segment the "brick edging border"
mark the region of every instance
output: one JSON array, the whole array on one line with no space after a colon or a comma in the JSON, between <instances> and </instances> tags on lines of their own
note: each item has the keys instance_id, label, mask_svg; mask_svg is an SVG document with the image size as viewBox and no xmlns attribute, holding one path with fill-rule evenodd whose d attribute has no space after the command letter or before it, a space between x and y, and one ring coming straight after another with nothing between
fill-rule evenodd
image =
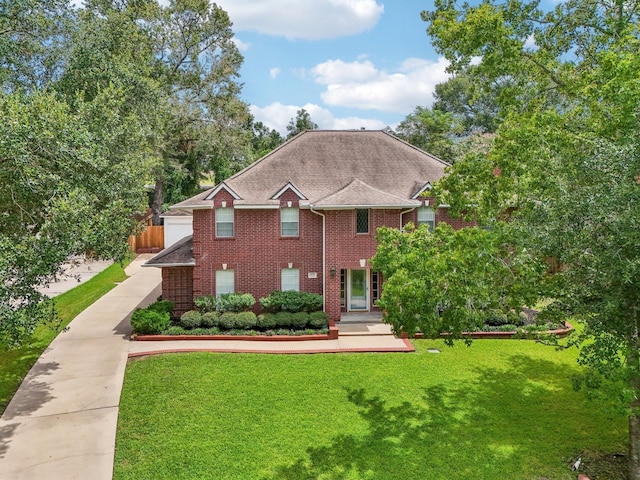
<instances>
[{"instance_id":1,"label":"brick edging border","mask_svg":"<svg viewBox=\"0 0 640 480\"><path fill-rule=\"evenodd\" d=\"M465 332L461 333L462 336L471 338L472 339L511 339L517 335L521 334L518 332L513 331L511 332ZM565 337L574 330L573 326L568 322L565 322L565 328L563 329L548 330L544 332L546 334L555 335L559 337ZM423 338L422 333L418 333L413 337L418 339ZM401 333L401 338L408 338L407 333ZM440 334L441 338L447 337L450 334L444 333ZM521 339L528 339L526 332L524 332L525 334Z\"/></svg>"},{"instance_id":2,"label":"brick edging border","mask_svg":"<svg viewBox=\"0 0 640 480\"><path fill-rule=\"evenodd\" d=\"M295 341L328 340L334 340L338 338L338 327L330 326L328 334L318 334L294 336L280 335L274 335L270 336L262 335L171 335L132 335L131 340L136 341L171 341L194 340L221 340L264 341L276 341L280 342Z\"/></svg>"}]
</instances>

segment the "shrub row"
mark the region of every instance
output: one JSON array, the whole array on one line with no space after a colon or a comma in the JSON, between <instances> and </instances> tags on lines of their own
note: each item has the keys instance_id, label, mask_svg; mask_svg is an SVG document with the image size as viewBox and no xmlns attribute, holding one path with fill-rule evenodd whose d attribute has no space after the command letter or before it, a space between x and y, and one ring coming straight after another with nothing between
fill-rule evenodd
<instances>
[{"instance_id":1,"label":"shrub row","mask_svg":"<svg viewBox=\"0 0 640 480\"><path fill-rule=\"evenodd\" d=\"M323 312L298 312L294 313L290 312L266 313L257 316L252 312L210 312L202 313L196 310L184 312L180 319L179 326L185 329L212 328L218 328L222 330L249 330L256 329L264 331L275 329L294 329L298 330L307 328L316 329L326 328L328 324L328 315Z\"/></svg>"},{"instance_id":2,"label":"shrub row","mask_svg":"<svg viewBox=\"0 0 640 480\"><path fill-rule=\"evenodd\" d=\"M174 307L173 301L165 300L158 300L147 308L141 309L139 308L135 310L131 317L131 324L135 333L144 334L156 334L160 333L168 328L171 322L170 315Z\"/></svg>"},{"instance_id":3,"label":"shrub row","mask_svg":"<svg viewBox=\"0 0 640 480\"><path fill-rule=\"evenodd\" d=\"M274 291L267 296L259 300L263 311L269 313L277 313L282 311L295 313L298 312L306 312L308 313L322 310L323 306L323 299L322 295L307 292L287 291Z\"/></svg>"},{"instance_id":4,"label":"shrub row","mask_svg":"<svg viewBox=\"0 0 640 480\"><path fill-rule=\"evenodd\" d=\"M256 303L255 299L251 294L245 293L233 293L231 294L225 294L218 297L211 295L198 297L194 302L199 311L203 313L212 312L245 312L251 310Z\"/></svg>"}]
</instances>

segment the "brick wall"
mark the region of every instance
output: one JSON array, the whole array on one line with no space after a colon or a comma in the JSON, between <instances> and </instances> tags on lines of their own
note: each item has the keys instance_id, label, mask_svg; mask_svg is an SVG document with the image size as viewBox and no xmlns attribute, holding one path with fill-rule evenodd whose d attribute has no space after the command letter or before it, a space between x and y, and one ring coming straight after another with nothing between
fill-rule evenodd
<instances>
[{"instance_id":1,"label":"brick wall","mask_svg":"<svg viewBox=\"0 0 640 480\"><path fill-rule=\"evenodd\" d=\"M376 252L376 229L381 226L399 227L409 222L417 223L417 212L413 210L401 216L398 209L370 209L369 214L369 233L356 234L356 210L328 210L322 212L326 219L326 259L325 272L322 268L322 217L306 209L299 209L299 235L295 237L282 237L280 233L280 208L243 209L239 206L234 211L234 238L215 238L215 209L194 211L193 250L196 265L192 270L192 290L188 291L184 284L188 279L186 272L172 271L178 269L163 269L163 293L166 299L170 289L180 288L184 290L179 296L181 308L188 310L186 297L194 298L203 295L215 295L215 271L225 269L234 271L234 291L251 293L257 300L281 288L281 269L290 267L299 269L301 291L323 294L323 278L327 278L325 297L326 311L333 322L339 320L341 311L340 302L340 269L371 269L368 261ZM214 201L214 207L233 206L235 200L228 192L221 190ZM446 209L438 209L436 213L436 223L445 221L457 228L468 225L461 221L452 219L447 215ZM286 191L280 199L280 207L298 206L298 197L291 191ZM375 308L370 299L369 308ZM365 267L361 266L361 260L365 260ZM165 270L168 286L164 281Z\"/></svg>"},{"instance_id":2,"label":"brick wall","mask_svg":"<svg viewBox=\"0 0 640 480\"><path fill-rule=\"evenodd\" d=\"M175 303L173 314L179 316L183 313L193 308L193 267L169 267L167 268L162 268L162 295L163 299L171 300Z\"/></svg>"},{"instance_id":3,"label":"brick wall","mask_svg":"<svg viewBox=\"0 0 640 480\"><path fill-rule=\"evenodd\" d=\"M215 238L215 210L200 210L194 212L194 227L193 246L195 259L193 296L215 294L215 271L222 270L225 263L227 270L234 270L235 292L249 292L258 300L281 287L281 269L290 267L299 269L300 279L300 290L322 294L322 218L306 209L299 209L299 235L295 237L282 237L280 233L280 212L278 208L254 210L235 208L234 238ZM288 190L281 198L281 206L287 206L290 200L293 206L298 206L298 197ZM225 192L221 192L216 198L217 203L222 195L229 195ZM232 198L227 198L226 202L231 202Z\"/></svg>"}]
</instances>

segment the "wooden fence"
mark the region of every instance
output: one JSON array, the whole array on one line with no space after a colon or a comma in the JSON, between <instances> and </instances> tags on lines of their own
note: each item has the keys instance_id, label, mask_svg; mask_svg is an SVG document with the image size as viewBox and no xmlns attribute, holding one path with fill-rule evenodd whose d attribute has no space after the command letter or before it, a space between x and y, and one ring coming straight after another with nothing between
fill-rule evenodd
<instances>
[{"instance_id":1,"label":"wooden fence","mask_svg":"<svg viewBox=\"0 0 640 480\"><path fill-rule=\"evenodd\" d=\"M147 226L145 230L136 236L130 236L128 242L132 251L138 253L154 253L158 252L164 248L164 226Z\"/></svg>"}]
</instances>

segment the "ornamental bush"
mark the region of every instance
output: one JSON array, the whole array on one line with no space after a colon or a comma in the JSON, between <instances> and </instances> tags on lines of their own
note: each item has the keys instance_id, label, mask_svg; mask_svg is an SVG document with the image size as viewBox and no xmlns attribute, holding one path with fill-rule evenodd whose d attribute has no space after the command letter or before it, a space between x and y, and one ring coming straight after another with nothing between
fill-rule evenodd
<instances>
[{"instance_id":1,"label":"ornamental bush","mask_svg":"<svg viewBox=\"0 0 640 480\"><path fill-rule=\"evenodd\" d=\"M190 329L199 328L202 324L202 313L196 310L192 310L186 312L181 315L179 322L180 326L186 329Z\"/></svg>"},{"instance_id":2,"label":"ornamental bush","mask_svg":"<svg viewBox=\"0 0 640 480\"><path fill-rule=\"evenodd\" d=\"M296 329L303 329L307 326L309 319L309 313L305 312L297 312L292 314L291 328Z\"/></svg>"},{"instance_id":3,"label":"ornamental bush","mask_svg":"<svg viewBox=\"0 0 640 480\"><path fill-rule=\"evenodd\" d=\"M221 313L213 311L209 311L202 314L202 318L201 327L207 328L218 327L219 322L220 314Z\"/></svg>"},{"instance_id":4,"label":"ornamental bush","mask_svg":"<svg viewBox=\"0 0 640 480\"><path fill-rule=\"evenodd\" d=\"M210 295L207 295L198 297L194 300L195 307L203 313L210 312L215 312L218 307L218 300L216 296Z\"/></svg>"},{"instance_id":5,"label":"ornamental bush","mask_svg":"<svg viewBox=\"0 0 640 480\"><path fill-rule=\"evenodd\" d=\"M309 314L309 318L308 327L315 329L320 329L327 328L329 323L329 318L326 313L321 311L316 311L318 312L313 312Z\"/></svg>"},{"instance_id":6,"label":"ornamental bush","mask_svg":"<svg viewBox=\"0 0 640 480\"><path fill-rule=\"evenodd\" d=\"M170 326L170 315L166 312L159 312L147 309L136 309L131 317L131 324L135 333L142 334L159 334Z\"/></svg>"},{"instance_id":7,"label":"ornamental bush","mask_svg":"<svg viewBox=\"0 0 640 480\"><path fill-rule=\"evenodd\" d=\"M322 295L307 292L287 291L274 291L269 294L269 296L259 299L261 306L264 311L272 313L277 313L283 311L294 312L310 312L322 310L323 304L323 299Z\"/></svg>"},{"instance_id":8,"label":"ornamental bush","mask_svg":"<svg viewBox=\"0 0 640 480\"><path fill-rule=\"evenodd\" d=\"M174 302L167 300L160 300L160 299L155 302L147 307L147 310L150 310L162 313L167 313L171 314L174 308Z\"/></svg>"},{"instance_id":9,"label":"ornamental bush","mask_svg":"<svg viewBox=\"0 0 640 480\"><path fill-rule=\"evenodd\" d=\"M288 329L292 327L293 321L293 313L285 311L282 311L275 314L276 322L276 328L281 329Z\"/></svg>"},{"instance_id":10,"label":"ornamental bush","mask_svg":"<svg viewBox=\"0 0 640 480\"><path fill-rule=\"evenodd\" d=\"M277 324L276 314L272 313L264 313L257 316L257 328L261 330L269 330L275 328Z\"/></svg>"},{"instance_id":11,"label":"ornamental bush","mask_svg":"<svg viewBox=\"0 0 640 480\"><path fill-rule=\"evenodd\" d=\"M225 312L220 315L218 323L219 323L219 328L226 330L232 330L236 329L241 330L248 330L254 328L257 323L257 316L252 312Z\"/></svg>"},{"instance_id":12,"label":"ornamental bush","mask_svg":"<svg viewBox=\"0 0 640 480\"><path fill-rule=\"evenodd\" d=\"M256 302L254 297L248 293L234 293L232 294L227 294L221 295L218 299L218 310L221 312L245 312L251 310Z\"/></svg>"}]
</instances>

